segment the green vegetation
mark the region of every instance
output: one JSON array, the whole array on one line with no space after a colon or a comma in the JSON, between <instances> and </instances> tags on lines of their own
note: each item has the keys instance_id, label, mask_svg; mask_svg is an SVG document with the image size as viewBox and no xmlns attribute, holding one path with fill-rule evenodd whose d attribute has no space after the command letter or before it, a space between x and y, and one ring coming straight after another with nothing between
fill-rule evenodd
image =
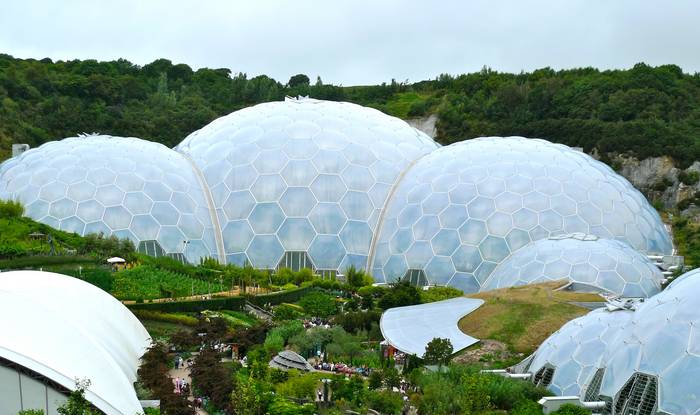
<instances>
[{"instance_id":1,"label":"green vegetation","mask_svg":"<svg viewBox=\"0 0 700 415\"><path fill-rule=\"evenodd\" d=\"M122 59L110 62L19 59L0 54L0 159L8 155L11 142L25 142L33 146L86 131L97 131L107 134L140 137L173 146L188 134L220 116L257 103L282 99L286 96L308 95L315 98L348 101L370 106L400 117L411 117L435 113L439 114L438 139L443 144L484 135L520 135L543 138L590 150L597 147L601 154L625 152L640 157L669 155L685 166L700 157L700 75L685 74L675 65L651 66L640 63L627 70L601 70L586 68L555 71L549 68L515 74L501 73L485 68L479 72L455 76L441 75L434 79L409 84L393 81L379 85L346 87L325 84L319 79L312 83L305 74L294 75L286 85L263 75L249 79L244 73L232 74L230 70L203 68L195 71L185 64L175 64L163 58L141 67Z\"/></svg>"},{"instance_id":2,"label":"green vegetation","mask_svg":"<svg viewBox=\"0 0 700 415\"><path fill-rule=\"evenodd\" d=\"M421 303L427 303L445 300L449 299L463 296L464 294L462 291L452 287L431 287L427 290L420 290L420 299Z\"/></svg>"},{"instance_id":3,"label":"green vegetation","mask_svg":"<svg viewBox=\"0 0 700 415\"><path fill-rule=\"evenodd\" d=\"M130 241L99 235L87 235L83 237L76 234L57 230L49 226L21 216L25 209L17 202L0 200L0 269L13 269L30 268L35 265L101 261L111 256L118 256L126 258L132 258L134 254L134 246ZM48 260L41 258L50 255L53 244L54 254L65 258Z\"/></svg>"},{"instance_id":4,"label":"green vegetation","mask_svg":"<svg viewBox=\"0 0 700 415\"><path fill-rule=\"evenodd\" d=\"M678 254L685 257L685 265L693 267L700 266L700 223L691 221L686 217L675 215L672 222L674 241L678 249Z\"/></svg>"},{"instance_id":5,"label":"green vegetation","mask_svg":"<svg viewBox=\"0 0 700 415\"><path fill-rule=\"evenodd\" d=\"M484 299L485 304L460 320L459 326L462 331L480 339L490 339L505 343L511 352L528 354L533 352L546 338L568 321L587 313L589 310L569 303L572 302L603 301L600 296L593 294L585 294L568 291L554 291L561 286L563 282L544 283L496 290L470 295L468 297Z\"/></svg>"},{"instance_id":6,"label":"green vegetation","mask_svg":"<svg viewBox=\"0 0 700 415\"><path fill-rule=\"evenodd\" d=\"M114 273L112 294L117 298L123 300L138 300L162 298L174 298L222 291L222 286L213 286L209 282L189 277L185 275L148 265L144 265L129 269Z\"/></svg>"}]
</instances>

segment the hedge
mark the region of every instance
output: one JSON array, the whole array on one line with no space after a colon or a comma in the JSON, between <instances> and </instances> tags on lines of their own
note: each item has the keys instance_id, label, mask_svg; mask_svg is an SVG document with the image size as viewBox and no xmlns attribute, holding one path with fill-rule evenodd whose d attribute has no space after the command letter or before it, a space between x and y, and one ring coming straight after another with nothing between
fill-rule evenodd
<instances>
[{"instance_id":1,"label":"hedge","mask_svg":"<svg viewBox=\"0 0 700 415\"><path fill-rule=\"evenodd\" d=\"M38 256L17 257L19 258L0 260L0 269L20 269L45 267L52 265L77 264L84 263L97 263L100 261L94 257L88 256L42 256L36 255Z\"/></svg>"},{"instance_id":2,"label":"hedge","mask_svg":"<svg viewBox=\"0 0 700 415\"><path fill-rule=\"evenodd\" d=\"M147 303L130 304L128 307L133 310L147 310L167 312L200 312L206 310L244 310L246 300L253 304L261 307L267 304L274 305L290 302L295 302L312 290L312 287L303 287L297 289L255 296L243 297L241 296L200 300L177 301L169 302Z\"/></svg>"}]
</instances>

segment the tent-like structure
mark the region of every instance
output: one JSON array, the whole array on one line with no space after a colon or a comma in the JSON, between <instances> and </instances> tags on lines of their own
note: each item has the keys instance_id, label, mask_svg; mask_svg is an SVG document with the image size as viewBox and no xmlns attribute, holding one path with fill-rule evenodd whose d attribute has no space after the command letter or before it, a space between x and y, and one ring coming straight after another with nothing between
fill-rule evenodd
<instances>
[{"instance_id":1,"label":"tent-like structure","mask_svg":"<svg viewBox=\"0 0 700 415\"><path fill-rule=\"evenodd\" d=\"M455 353L480 341L463 333L458 327L458 323L461 318L479 308L484 302L484 300L459 297L451 299L425 304L391 308L384 312L380 321L380 329L383 336L390 345L403 352L421 357L424 355L427 344L435 338L449 338Z\"/></svg>"},{"instance_id":2,"label":"tent-like structure","mask_svg":"<svg viewBox=\"0 0 700 415\"><path fill-rule=\"evenodd\" d=\"M270 367L283 370L295 369L305 371L314 371L313 367L300 355L290 350L283 350L273 357L269 364Z\"/></svg>"},{"instance_id":3,"label":"tent-like structure","mask_svg":"<svg viewBox=\"0 0 700 415\"><path fill-rule=\"evenodd\" d=\"M140 358L150 343L150 337L140 322L125 306L101 289L78 279L58 274L36 271L14 271L0 274L0 326L4 329L0 341L0 414L13 413L29 409L41 409L48 415L57 414L56 409L65 399L65 393L75 388L76 379L86 379L91 382L85 396L95 407L107 414L131 415L143 412L133 388Z\"/></svg>"}]
</instances>

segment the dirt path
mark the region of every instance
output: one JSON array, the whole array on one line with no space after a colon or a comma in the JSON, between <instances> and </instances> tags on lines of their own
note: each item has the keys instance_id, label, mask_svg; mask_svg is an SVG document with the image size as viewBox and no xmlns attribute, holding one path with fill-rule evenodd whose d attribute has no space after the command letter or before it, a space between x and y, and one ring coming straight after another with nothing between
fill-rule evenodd
<instances>
[{"instance_id":1,"label":"dirt path","mask_svg":"<svg viewBox=\"0 0 700 415\"><path fill-rule=\"evenodd\" d=\"M173 379L177 378L184 379L190 386L190 393L189 400L192 401L194 400L194 396L192 394L191 380L190 373L190 369L186 367L178 369L172 368L169 372L169 376ZM200 408L196 408L196 415L208 415L208 413Z\"/></svg>"}]
</instances>

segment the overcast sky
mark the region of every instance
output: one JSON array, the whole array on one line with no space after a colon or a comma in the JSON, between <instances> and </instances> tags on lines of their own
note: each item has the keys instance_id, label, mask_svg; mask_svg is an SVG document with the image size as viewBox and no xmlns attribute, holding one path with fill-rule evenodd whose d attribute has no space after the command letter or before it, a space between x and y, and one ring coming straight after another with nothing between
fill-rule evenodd
<instances>
[{"instance_id":1,"label":"overcast sky","mask_svg":"<svg viewBox=\"0 0 700 415\"><path fill-rule=\"evenodd\" d=\"M392 79L415 81L433 78L441 73L457 74L476 71L486 65L498 71L518 72L549 66L556 69L589 66L604 68L627 68L640 61L655 65L673 63L692 73L700 70L700 1L585 0L517 1L406 1L320 0L316 1L134 0L117 1L81 0L0 0L0 52L23 58L88 59L109 60L123 58L142 65L161 57L194 67L223 67L250 75L267 74L285 83L294 73L307 73L313 80L318 74L326 82L346 85L371 84Z\"/></svg>"}]
</instances>

